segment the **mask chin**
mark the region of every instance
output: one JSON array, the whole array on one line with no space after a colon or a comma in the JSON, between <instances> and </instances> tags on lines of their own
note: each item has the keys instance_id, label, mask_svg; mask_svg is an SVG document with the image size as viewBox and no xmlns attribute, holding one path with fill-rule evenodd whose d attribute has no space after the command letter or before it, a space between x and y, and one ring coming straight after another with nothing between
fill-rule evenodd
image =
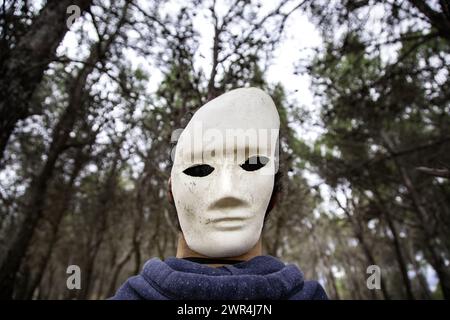
<instances>
[{"instance_id":1,"label":"mask chin","mask_svg":"<svg viewBox=\"0 0 450 320\"><path fill-rule=\"evenodd\" d=\"M189 237L189 235L184 234L185 239L187 244L190 249L204 256L214 258L226 258L237 257L249 252L257 243L259 241L261 233L252 233L243 231L234 233L232 232L222 231L218 233L208 236L209 242L201 241L200 242L198 237Z\"/></svg>"}]
</instances>

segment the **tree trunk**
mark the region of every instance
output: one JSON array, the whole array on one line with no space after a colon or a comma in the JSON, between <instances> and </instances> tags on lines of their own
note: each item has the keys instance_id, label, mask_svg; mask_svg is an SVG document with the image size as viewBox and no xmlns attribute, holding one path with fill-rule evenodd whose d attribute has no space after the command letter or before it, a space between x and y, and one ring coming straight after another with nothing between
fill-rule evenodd
<instances>
[{"instance_id":1,"label":"tree trunk","mask_svg":"<svg viewBox=\"0 0 450 320\"><path fill-rule=\"evenodd\" d=\"M415 211L421 226L424 233L424 244L430 257L430 261L438 276L440 283L442 292L445 299L450 300L450 274L449 269L439 252L437 252L436 247L430 242L434 239L432 230L429 230L429 226L425 218L430 216L423 205L421 203L419 195L406 170L398 164L404 183L408 190L415 209Z\"/></svg>"},{"instance_id":2,"label":"tree trunk","mask_svg":"<svg viewBox=\"0 0 450 320\"><path fill-rule=\"evenodd\" d=\"M430 225L427 221L427 217L432 217L423 204L419 194L408 172L400 162L396 156L396 147L394 143L386 133L382 133L382 137L386 147L392 156L397 169L398 170L410 197L414 208L413 212L415 213L423 233L423 241L431 264L437 273L444 298L450 301L450 271L440 253L436 248L436 246L433 242L434 236L434 230L430 229Z\"/></svg>"},{"instance_id":3,"label":"tree trunk","mask_svg":"<svg viewBox=\"0 0 450 320\"><path fill-rule=\"evenodd\" d=\"M116 286L117 280L122 269L129 260L134 250L133 246L130 247L130 248L116 264L114 270L112 277L110 280L110 285L107 292L107 296L109 297L113 296L116 290Z\"/></svg>"},{"instance_id":4,"label":"tree trunk","mask_svg":"<svg viewBox=\"0 0 450 320\"><path fill-rule=\"evenodd\" d=\"M0 163L3 158L4 152L9 139L18 121L26 118L34 112L30 100L35 90L41 81L42 77L50 62L54 60L56 50L68 30L67 23L67 8L71 5L77 5L82 12L89 8L93 0L48 0L38 16L16 45L10 52L2 53L0 68Z\"/></svg>"},{"instance_id":5,"label":"tree trunk","mask_svg":"<svg viewBox=\"0 0 450 320\"><path fill-rule=\"evenodd\" d=\"M92 285L93 274L96 259L101 246L104 240L104 236L107 229L107 216L110 206L111 201L114 197L114 191L117 186L117 171L121 156L120 151L121 143L118 142L114 161L106 179L104 187L98 198L99 209L95 216L100 219L99 226L95 231L93 245L88 248L87 258L82 269L82 273L84 277L82 287L78 295L78 299L88 299Z\"/></svg>"},{"instance_id":6,"label":"tree trunk","mask_svg":"<svg viewBox=\"0 0 450 320\"><path fill-rule=\"evenodd\" d=\"M62 196L61 205L56 214L53 222L52 220L53 227L51 231L50 241L45 254L40 263L37 269L38 269L34 278L33 279L31 284L27 291L27 294L24 298L25 300L32 299L34 293L36 289L40 284L42 280L44 274L46 270L54 248L58 238L59 229L62 219L67 211L69 207L73 192L75 180L84 165L88 159L83 152L80 148L75 159L75 164L71 174L70 179L68 184L65 188Z\"/></svg>"},{"instance_id":7,"label":"tree trunk","mask_svg":"<svg viewBox=\"0 0 450 320\"><path fill-rule=\"evenodd\" d=\"M18 228L16 235L12 241L0 266L0 298L7 299L12 297L15 274L19 268L27 249L37 224L41 216L45 203L45 195L56 163L61 153L65 150L69 135L72 130L77 119L84 116L85 111L85 91L86 81L98 62L103 61L110 46L115 40L118 35L120 28L123 26L130 1L127 2L124 7L122 15L113 33L105 40L99 39L100 42L93 45L89 56L69 89L69 104L56 126L53 132L53 137L46 162L39 175L32 181L28 197L29 201L24 213L24 219Z\"/></svg>"},{"instance_id":8,"label":"tree trunk","mask_svg":"<svg viewBox=\"0 0 450 320\"><path fill-rule=\"evenodd\" d=\"M360 221L355 221L354 217L350 213L347 208L342 205L339 201L337 197L333 197L338 204L341 209L342 209L349 220L356 238L357 238L361 245L362 249L367 261L371 265L377 265L375 258L373 255L369 245L365 237L364 238L363 228ZM386 284L383 277L380 278L380 284L383 296L385 300L390 300L390 296L387 289Z\"/></svg>"},{"instance_id":9,"label":"tree trunk","mask_svg":"<svg viewBox=\"0 0 450 320\"><path fill-rule=\"evenodd\" d=\"M87 77L93 70L99 58L98 51L98 46L92 48L91 54L71 86L69 96L69 104L53 130L51 145L47 154L47 159L41 171L33 180L30 186L28 194L28 204L25 209L23 221L18 228L16 236L12 241L9 247L0 267L0 297L5 299L12 296L12 287L15 275L20 266L23 257L27 249L35 228L41 216L45 204L46 194L49 182L52 177L54 168L59 157L65 149L70 134L77 119L82 116L84 112L83 108L85 95L84 91Z\"/></svg>"},{"instance_id":10,"label":"tree trunk","mask_svg":"<svg viewBox=\"0 0 450 320\"><path fill-rule=\"evenodd\" d=\"M425 2L427 1L419 0L409 0L409 2L421 12L426 18L433 27L437 29L440 35L448 41L450 41L450 15L448 14L450 5L449 6L448 1L440 1L443 6L447 6L442 8L442 12L436 11L430 7L431 6Z\"/></svg>"},{"instance_id":11,"label":"tree trunk","mask_svg":"<svg viewBox=\"0 0 450 320\"><path fill-rule=\"evenodd\" d=\"M377 199L375 203L382 213L386 221L388 227L393 237L392 241L396 258L401 274L405 287L406 297L411 300L415 299L413 293L412 289L411 280L409 279L407 266L405 258L403 255L400 241L397 229L393 220L391 216L390 210L384 205L384 201L376 188L374 186L373 190L374 194Z\"/></svg>"}]
</instances>

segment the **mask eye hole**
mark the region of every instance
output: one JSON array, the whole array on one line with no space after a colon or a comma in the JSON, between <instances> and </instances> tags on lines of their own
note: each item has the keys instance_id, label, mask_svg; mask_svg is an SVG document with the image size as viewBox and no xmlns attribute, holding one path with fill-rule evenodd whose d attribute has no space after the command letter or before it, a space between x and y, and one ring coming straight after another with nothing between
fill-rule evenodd
<instances>
[{"instance_id":1,"label":"mask eye hole","mask_svg":"<svg viewBox=\"0 0 450 320\"><path fill-rule=\"evenodd\" d=\"M242 169L246 170L247 171L254 171L258 170L263 167L269 162L269 158L262 156L251 156L253 157L248 158L244 163L240 165Z\"/></svg>"},{"instance_id":2,"label":"mask eye hole","mask_svg":"<svg viewBox=\"0 0 450 320\"><path fill-rule=\"evenodd\" d=\"M204 177L210 174L214 171L214 168L206 164L198 164L200 165L195 165L184 170L183 173L184 173L190 176L199 177Z\"/></svg>"}]
</instances>

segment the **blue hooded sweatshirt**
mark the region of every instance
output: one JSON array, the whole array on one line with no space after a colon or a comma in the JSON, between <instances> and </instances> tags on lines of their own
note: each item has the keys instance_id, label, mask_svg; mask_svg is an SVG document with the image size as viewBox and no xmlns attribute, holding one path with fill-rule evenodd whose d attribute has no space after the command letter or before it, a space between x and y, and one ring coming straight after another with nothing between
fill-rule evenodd
<instances>
[{"instance_id":1,"label":"blue hooded sweatshirt","mask_svg":"<svg viewBox=\"0 0 450 320\"><path fill-rule=\"evenodd\" d=\"M328 298L321 285L316 281L304 281L303 273L293 264L286 265L279 260L271 256L258 256L246 261L220 267L212 267L188 260L171 257L163 261L155 258L146 262L141 274L130 278L120 287L115 296L110 299L116 300L246 300L324 300Z\"/></svg>"}]
</instances>

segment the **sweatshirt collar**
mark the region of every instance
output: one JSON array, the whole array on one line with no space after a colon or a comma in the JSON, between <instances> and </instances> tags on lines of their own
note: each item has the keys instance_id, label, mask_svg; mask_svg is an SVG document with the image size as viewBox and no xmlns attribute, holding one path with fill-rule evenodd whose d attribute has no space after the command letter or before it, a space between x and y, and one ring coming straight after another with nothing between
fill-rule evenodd
<instances>
[{"instance_id":1,"label":"sweatshirt collar","mask_svg":"<svg viewBox=\"0 0 450 320\"><path fill-rule=\"evenodd\" d=\"M141 275L147 283L162 294L170 299L183 299L194 300L206 298L216 300L241 299L286 299L294 292L302 289L304 282L303 274L295 265L286 265L279 260L271 256L257 256L247 261L215 268L187 260L172 257L162 261L156 258L149 260L145 265Z\"/></svg>"}]
</instances>

